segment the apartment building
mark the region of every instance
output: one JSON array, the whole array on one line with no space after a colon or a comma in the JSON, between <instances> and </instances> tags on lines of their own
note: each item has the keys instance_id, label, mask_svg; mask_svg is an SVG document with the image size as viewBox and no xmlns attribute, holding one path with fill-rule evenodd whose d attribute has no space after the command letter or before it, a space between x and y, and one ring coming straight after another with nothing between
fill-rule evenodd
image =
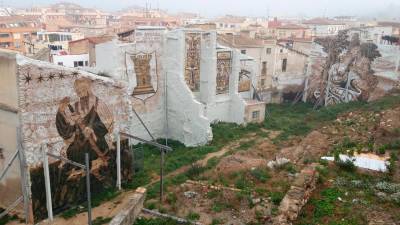
<instances>
[{"instance_id":1,"label":"apartment building","mask_svg":"<svg viewBox=\"0 0 400 225\"><path fill-rule=\"evenodd\" d=\"M34 19L29 17L17 16L10 16L6 17L0 17L0 48L2 48L17 51L23 54L29 54L33 52L33 47L32 42L37 38L37 32L40 28L40 24Z\"/></svg>"}]
</instances>

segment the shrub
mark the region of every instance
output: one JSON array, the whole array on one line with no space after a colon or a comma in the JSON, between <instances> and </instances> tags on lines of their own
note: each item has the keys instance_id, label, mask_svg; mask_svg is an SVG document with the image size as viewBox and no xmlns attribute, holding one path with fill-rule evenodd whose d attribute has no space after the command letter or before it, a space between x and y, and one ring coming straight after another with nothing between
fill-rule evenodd
<instances>
[{"instance_id":1,"label":"shrub","mask_svg":"<svg viewBox=\"0 0 400 225\"><path fill-rule=\"evenodd\" d=\"M190 211L186 217L188 220L195 221L199 219L200 219L200 215L197 213Z\"/></svg>"},{"instance_id":2,"label":"shrub","mask_svg":"<svg viewBox=\"0 0 400 225\"><path fill-rule=\"evenodd\" d=\"M348 159L344 161L339 159L340 160L335 160L335 164L341 169L348 172L354 172L356 170L356 166L355 166L353 161Z\"/></svg>"},{"instance_id":3,"label":"shrub","mask_svg":"<svg viewBox=\"0 0 400 225\"><path fill-rule=\"evenodd\" d=\"M263 183L265 183L270 177L270 175L269 175L267 170L262 168L257 168L255 169L250 171L250 173L254 178Z\"/></svg>"},{"instance_id":4,"label":"shrub","mask_svg":"<svg viewBox=\"0 0 400 225\"><path fill-rule=\"evenodd\" d=\"M211 225L218 225L223 223L221 219L215 218L213 218Z\"/></svg>"},{"instance_id":5,"label":"shrub","mask_svg":"<svg viewBox=\"0 0 400 225\"><path fill-rule=\"evenodd\" d=\"M199 177L206 169L206 168L200 165L196 164L192 164L190 168L186 171L186 176L190 179L195 179Z\"/></svg>"},{"instance_id":6,"label":"shrub","mask_svg":"<svg viewBox=\"0 0 400 225\"><path fill-rule=\"evenodd\" d=\"M271 200L275 205L279 205L282 200L283 199L285 194L281 192L270 192L269 197L270 195Z\"/></svg>"}]
</instances>

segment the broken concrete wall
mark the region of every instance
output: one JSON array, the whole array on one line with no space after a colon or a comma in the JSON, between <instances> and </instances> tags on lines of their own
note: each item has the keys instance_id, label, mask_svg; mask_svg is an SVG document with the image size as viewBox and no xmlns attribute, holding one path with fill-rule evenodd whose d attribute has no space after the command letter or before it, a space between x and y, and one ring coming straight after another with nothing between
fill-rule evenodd
<instances>
[{"instance_id":1,"label":"broken concrete wall","mask_svg":"<svg viewBox=\"0 0 400 225\"><path fill-rule=\"evenodd\" d=\"M316 183L318 179L319 174L316 170L317 164L312 164L301 171L291 186L290 189L282 200L278 209L278 214L273 220L273 225L287 225L296 220L303 207L308 201L316 187Z\"/></svg>"},{"instance_id":2,"label":"broken concrete wall","mask_svg":"<svg viewBox=\"0 0 400 225\"><path fill-rule=\"evenodd\" d=\"M128 203L126 205L121 211L121 212L116 215L109 224L110 225L132 225L141 212L145 199L146 193L146 189L144 188L138 188L132 195L128 197L129 199Z\"/></svg>"},{"instance_id":3,"label":"broken concrete wall","mask_svg":"<svg viewBox=\"0 0 400 225\"><path fill-rule=\"evenodd\" d=\"M0 132L0 172L6 169L8 162L10 161L17 149L17 129L19 125L18 106L17 80L15 75L16 71L15 53L6 53L0 52ZM4 178L0 182L0 208L5 208L9 206L22 194L20 180L20 166L18 158L16 158Z\"/></svg>"},{"instance_id":4,"label":"broken concrete wall","mask_svg":"<svg viewBox=\"0 0 400 225\"><path fill-rule=\"evenodd\" d=\"M167 102L168 132L168 137L177 140L184 140L184 144L198 145L206 143L212 139L212 133L210 125L210 121L204 114L204 109L202 104L196 99L194 94L189 88L185 81L185 33L179 29L168 33L165 48L165 57L164 55L165 64L164 68L166 69L165 75L167 80Z\"/></svg>"}]
</instances>

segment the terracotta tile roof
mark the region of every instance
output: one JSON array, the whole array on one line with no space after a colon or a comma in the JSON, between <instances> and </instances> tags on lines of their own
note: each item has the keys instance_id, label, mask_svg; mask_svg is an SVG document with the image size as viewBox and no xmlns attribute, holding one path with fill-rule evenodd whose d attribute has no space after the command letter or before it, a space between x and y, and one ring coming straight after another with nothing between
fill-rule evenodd
<instances>
[{"instance_id":1,"label":"terracotta tile roof","mask_svg":"<svg viewBox=\"0 0 400 225\"><path fill-rule=\"evenodd\" d=\"M338 21L333 20L326 18L314 18L309 20L303 21L303 24L312 25L345 25L345 23Z\"/></svg>"},{"instance_id":2,"label":"terracotta tile roof","mask_svg":"<svg viewBox=\"0 0 400 225\"><path fill-rule=\"evenodd\" d=\"M218 35L217 40L222 44L229 45L227 46L234 47L261 47L264 45L263 40L259 39L254 39L244 35L236 35L224 34L226 35L220 34L222 35Z\"/></svg>"},{"instance_id":3,"label":"terracotta tile roof","mask_svg":"<svg viewBox=\"0 0 400 225\"><path fill-rule=\"evenodd\" d=\"M388 26L400 28L400 22L394 22L385 21L381 22L378 22L378 25L381 26Z\"/></svg>"},{"instance_id":4,"label":"terracotta tile roof","mask_svg":"<svg viewBox=\"0 0 400 225\"><path fill-rule=\"evenodd\" d=\"M242 17L226 16L227 17L222 17L215 20L214 21L214 22L219 23L242 23L246 21L246 18Z\"/></svg>"},{"instance_id":5,"label":"terracotta tile roof","mask_svg":"<svg viewBox=\"0 0 400 225\"><path fill-rule=\"evenodd\" d=\"M113 38L113 36L97 36L93 37L89 37L73 41L69 42L71 45L71 43L75 43L83 41L87 41L94 44L98 44L103 43L109 41L111 41Z\"/></svg>"},{"instance_id":6,"label":"terracotta tile roof","mask_svg":"<svg viewBox=\"0 0 400 225\"><path fill-rule=\"evenodd\" d=\"M300 25L294 24L283 24L278 26L275 28L280 29L293 29L291 30L296 29L310 29L308 28Z\"/></svg>"}]
</instances>

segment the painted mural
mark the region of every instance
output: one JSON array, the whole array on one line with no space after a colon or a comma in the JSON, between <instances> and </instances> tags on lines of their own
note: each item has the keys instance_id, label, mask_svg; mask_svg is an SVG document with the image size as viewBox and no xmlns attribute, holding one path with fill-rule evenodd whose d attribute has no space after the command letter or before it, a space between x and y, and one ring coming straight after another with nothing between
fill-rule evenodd
<instances>
[{"instance_id":1,"label":"painted mural","mask_svg":"<svg viewBox=\"0 0 400 225\"><path fill-rule=\"evenodd\" d=\"M240 73L239 74L239 82L238 91L241 92L246 92L250 91L251 82L250 78L251 72L245 69L241 69Z\"/></svg>"},{"instance_id":2,"label":"painted mural","mask_svg":"<svg viewBox=\"0 0 400 225\"><path fill-rule=\"evenodd\" d=\"M186 36L185 40L186 44L186 51L185 74L185 80L190 89L194 92L195 92L199 91L200 85L200 63L201 41L201 34L197 33L187 33Z\"/></svg>"},{"instance_id":3,"label":"painted mural","mask_svg":"<svg viewBox=\"0 0 400 225\"><path fill-rule=\"evenodd\" d=\"M136 80L136 84L133 91L132 95L138 98L145 99L155 94L158 87L157 61L156 52L150 53L145 53L141 52L137 54L130 55L130 59L132 60Z\"/></svg>"},{"instance_id":4,"label":"painted mural","mask_svg":"<svg viewBox=\"0 0 400 225\"><path fill-rule=\"evenodd\" d=\"M92 90L92 80L85 78L75 79L74 86L75 92L79 99L75 102L71 104L71 98L68 96L62 99L59 105L56 117L56 125L59 135L63 138L65 145L61 151L61 154L71 160L79 163L84 164L85 160L85 153L89 153L90 161L101 159L105 164L107 161L107 154L112 144L107 142L105 138L106 135L112 133L113 120L113 116L105 103L96 96L94 94Z\"/></svg>"},{"instance_id":5,"label":"painted mural","mask_svg":"<svg viewBox=\"0 0 400 225\"><path fill-rule=\"evenodd\" d=\"M219 94L224 94L229 92L229 80L232 69L232 56L231 58L232 53L229 51L226 51L222 52L217 52L217 71L216 84L217 82L216 89L216 93Z\"/></svg>"},{"instance_id":6,"label":"painted mural","mask_svg":"<svg viewBox=\"0 0 400 225\"><path fill-rule=\"evenodd\" d=\"M47 217L46 201L42 161L42 152L44 148L52 154L62 156L77 163L84 164L85 153L89 153L92 191L95 196L110 187L114 187L116 182L116 151L113 139L115 121L129 121L129 105L128 96L125 88L106 78L68 69L64 71L55 66L45 65L22 64L18 69L21 114L23 143L30 175L32 202L32 209L35 219L39 220ZM85 201L86 192L85 185L85 174L83 170L65 162L49 157L49 164L51 188L54 213L60 212L78 203ZM132 164L132 153L127 150L122 150L122 171L124 181L130 181L133 173Z\"/></svg>"}]
</instances>

